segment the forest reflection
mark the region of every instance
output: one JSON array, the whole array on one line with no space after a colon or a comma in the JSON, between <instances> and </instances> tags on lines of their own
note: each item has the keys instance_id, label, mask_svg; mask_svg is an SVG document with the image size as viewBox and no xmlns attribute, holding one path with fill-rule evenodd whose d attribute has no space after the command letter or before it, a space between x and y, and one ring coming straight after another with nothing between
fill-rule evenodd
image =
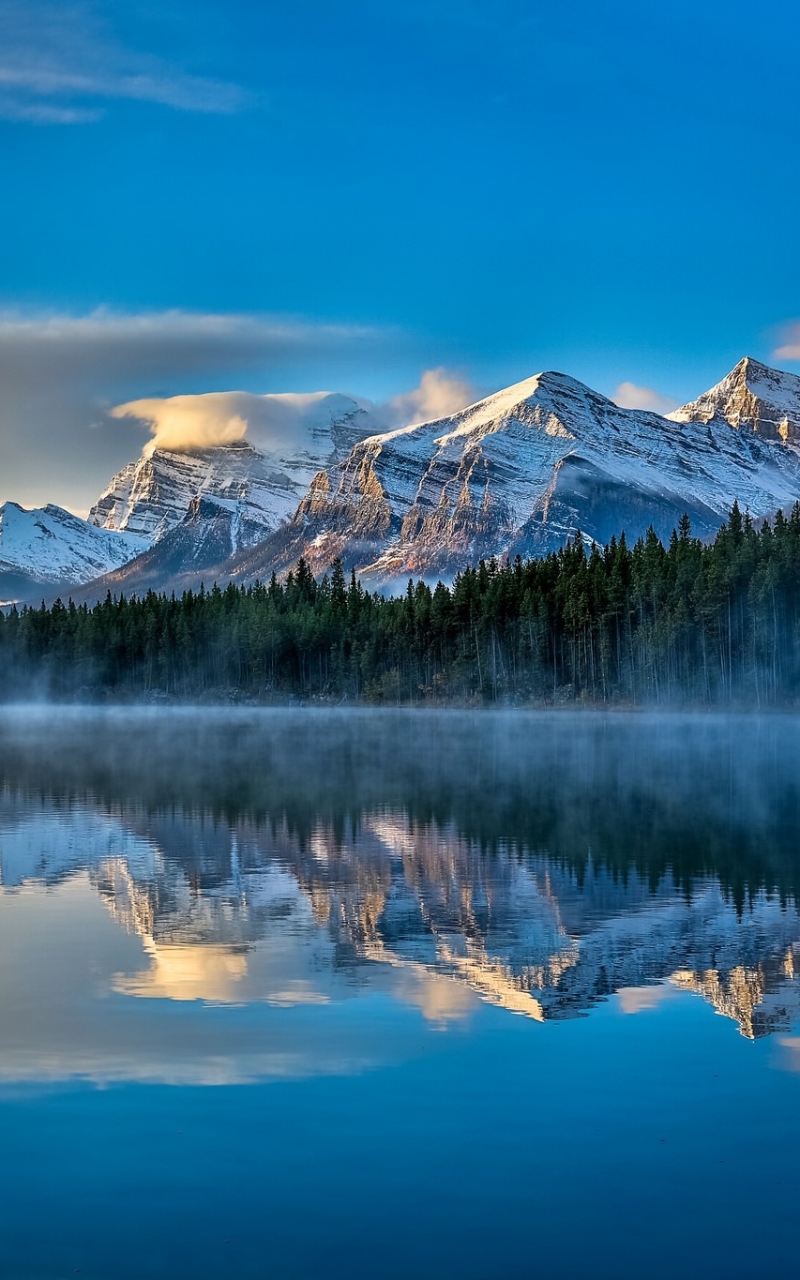
<instances>
[{"instance_id":1,"label":"forest reflection","mask_svg":"<svg viewBox=\"0 0 800 1280\"><path fill-rule=\"evenodd\" d=\"M581 1016L616 992L628 1014L654 1008L676 991L695 991L753 1038L789 1029L800 1013L800 942L798 830L800 783L795 766L800 730L793 719L385 712L66 711L39 708L9 714L0 728L0 871L4 893L35 883L56 886L84 874L119 928L142 941L144 965L113 977L114 991L132 997L299 1006L329 1003L390 973L392 992L441 1027L461 1018L480 1000L541 1021Z\"/></svg>"}]
</instances>

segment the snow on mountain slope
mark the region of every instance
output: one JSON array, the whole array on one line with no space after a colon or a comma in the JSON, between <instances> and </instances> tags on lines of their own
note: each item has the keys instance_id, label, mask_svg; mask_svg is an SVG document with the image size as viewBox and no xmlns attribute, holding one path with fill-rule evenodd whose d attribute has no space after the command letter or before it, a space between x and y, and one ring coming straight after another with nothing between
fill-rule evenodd
<instances>
[{"instance_id":1,"label":"snow on mountain slope","mask_svg":"<svg viewBox=\"0 0 800 1280\"><path fill-rule=\"evenodd\" d=\"M738 429L751 431L769 440L797 443L800 438L800 377L765 366L749 357L744 357L724 379L698 398L669 414L671 420L679 422L709 422L721 420Z\"/></svg>"},{"instance_id":2,"label":"snow on mountain slope","mask_svg":"<svg viewBox=\"0 0 800 1280\"><path fill-rule=\"evenodd\" d=\"M50 504L41 509L26 510L14 502L7 502L0 509L0 577L24 584L60 585L81 584L119 567L149 546L147 540L134 534L100 529L59 507ZM19 590L9 594L20 596Z\"/></svg>"},{"instance_id":3,"label":"snow on mountain slope","mask_svg":"<svg viewBox=\"0 0 800 1280\"><path fill-rule=\"evenodd\" d=\"M157 438L137 461L127 464L114 478L89 513L90 522L105 529L126 530L156 540L182 521L194 499L201 495L227 504L237 512L237 547L245 547L261 539L292 515L316 471L345 456L355 442L374 431L377 424L366 402L333 393L262 396L233 392L179 397L164 401L140 401L123 408L156 424ZM201 436L204 423L210 430L238 423L240 431L246 430L253 419L252 437L259 448L242 439L212 447L177 449L157 446L159 434L167 441L189 434L192 424Z\"/></svg>"},{"instance_id":4,"label":"snow on mountain slope","mask_svg":"<svg viewBox=\"0 0 800 1280\"><path fill-rule=\"evenodd\" d=\"M132 532L154 542L180 522L195 497L207 495L238 509L245 532L244 543L257 540L275 527L273 491L280 482L271 478L264 458L246 443L234 443L209 449L180 452L157 449L128 464L113 477L108 487L90 511L89 520L99 528Z\"/></svg>"},{"instance_id":5,"label":"snow on mountain slope","mask_svg":"<svg viewBox=\"0 0 800 1280\"><path fill-rule=\"evenodd\" d=\"M154 544L132 560L73 593L76 602L94 603L111 591L112 595L144 595L148 590L181 592L202 582L210 587L216 578L215 570L239 550L241 529L237 511L228 504L205 496L198 496L192 500L188 510L181 522L169 529Z\"/></svg>"},{"instance_id":6,"label":"snow on mountain slope","mask_svg":"<svg viewBox=\"0 0 800 1280\"><path fill-rule=\"evenodd\" d=\"M345 461L318 472L292 523L232 566L235 576L246 579L289 564L304 554L316 573L326 570L336 556L359 569L367 581L385 585L414 575L451 577L460 567L487 555L541 554L559 546L578 531L602 544L623 529L633 538L652 526L666 539L685 510L699 534L711 533L722 523L734 500L757 516L794 503L800 495L800 457L793 447L734 430L719 417L705 422L668 420L654 413L624 409L563 373L547 372L508 388L446 419L373 436L356 444Z\"/></svg>"}]
</instances>

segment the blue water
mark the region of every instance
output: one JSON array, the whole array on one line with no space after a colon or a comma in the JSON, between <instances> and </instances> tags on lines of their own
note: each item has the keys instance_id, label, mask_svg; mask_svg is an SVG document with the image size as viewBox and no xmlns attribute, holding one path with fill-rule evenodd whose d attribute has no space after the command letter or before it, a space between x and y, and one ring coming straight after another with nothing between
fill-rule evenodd
<instances>
[{"instance_id":1,"label":"blue water","mask_svg":"<svg viewBox=\"0 0 800 1280\"><path fill-rule=\"evenodd\" d=\"M0 1272L5 1277L223 1276L724 1277L794 1274L799 1239L794 1172L800 1125L800 949L797 752L800 730L792 721L326 714L296 713L18 713L0 725Z\"/></svg>"}]
</instances>

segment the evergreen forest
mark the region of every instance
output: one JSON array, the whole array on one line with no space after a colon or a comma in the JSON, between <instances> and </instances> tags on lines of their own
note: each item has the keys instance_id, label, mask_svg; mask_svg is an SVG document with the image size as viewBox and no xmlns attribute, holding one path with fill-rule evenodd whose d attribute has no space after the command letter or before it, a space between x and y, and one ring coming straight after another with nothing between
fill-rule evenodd
<instances>
[{"instance_id":1,"label":"evergreen forest","mask_svg":"<svg viewBox=\"0 0 800 1280\"><path fill-rule=\"evenodd\" d=\"M38 697L74 700L432 703L523 705L591 704L775 707L800 699L800 503L787 519L782 513L757 528L736 504L712 543L695 538L685 515L665 547L652 530L630 547L623 535L601 548L578 538L542 559L482 562L459 573L451 587L411 581L404 595L389 597L369 592L337 562L330 575L317 582L302 559L283 581L186 592L181 598L151 592L140 598L110 597L94 607L61 602L0 613L0 698L7 701Z\"/></svg>"}]
</instances>

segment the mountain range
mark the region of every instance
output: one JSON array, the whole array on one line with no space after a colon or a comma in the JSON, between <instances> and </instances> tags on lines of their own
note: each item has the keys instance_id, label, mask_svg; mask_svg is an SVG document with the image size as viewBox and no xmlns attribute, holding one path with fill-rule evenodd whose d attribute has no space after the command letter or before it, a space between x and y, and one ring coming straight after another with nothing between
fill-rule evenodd
<instances>
[{"instance_id":1,"label":"mountain range","mask_svg":"<svg viewBox=\"0 0 800 1280\"><path fill-rule=\"evenodd\" d=\"M651 527L666 539L685 511L697 536L712 536L736 501L757 518L800 501L800 378L745 357L719 384L666 417L648 411L625 409L562 372L541 373L439 420L386 431L368 402L338 394L269 398L292 415L267 448L240 439L211 448L169 449L153 444L113 478L84 521L55 506L27 512L12 502L0 508L0 599L11 600L61 593L88 600L123 591L177 590L229 579L245 583L287 570L302 554L316 574L323 574L337 557L371 586L391 590L410 576L450 580L460 568L483 557L545 554L580 532L587 542L604 543L622 531L632 540Z\"/></svg>"}]
</instances>

